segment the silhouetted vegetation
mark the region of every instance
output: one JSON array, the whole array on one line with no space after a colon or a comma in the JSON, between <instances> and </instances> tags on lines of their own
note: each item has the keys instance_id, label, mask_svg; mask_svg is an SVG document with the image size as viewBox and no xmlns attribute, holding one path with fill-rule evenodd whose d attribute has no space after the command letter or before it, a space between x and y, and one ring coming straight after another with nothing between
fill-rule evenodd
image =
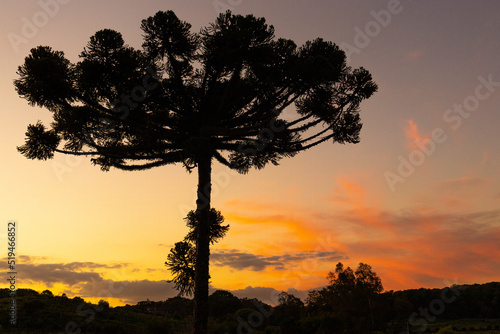
<instances>
[{"instance_id":1,"label":"silhouetted vegetation","mask_svg":"<svg viewBox=\"0 0 500 334\"><path fill-rule=\"evenodd\" d=\"M174 248L171 248L165 264L174 277L168 282L174 282L176 290L179 290L179 296L189 296L193 294L195 286L196 238L197 240L198 220L195 211L190 211L185 218L186 224L189 228L188 233L183 241L175 243ZM224 217L220 212L211 207L209 217L209 240L212 245L224 237L229 229L229 225L222 225L224 222Z\"/></svg>"},{"instance_id":2,"label":"silhouetted vegetation","mask_svg":"<svg viewBox=\"0 0 500 334\"><path fill-rule=\"evenodd\" d=\"M196 168L198 173L196 251L194 265L195 334L207 334L209 283L209 227L212 163L216 161L240 173L246 173L252 168L260 169L328 141L332 143L358 143L361 126L360 103L378 90L370 73L362 67L355 69L347 65L345 52L333 43L319 38L298 47L294 41L275 37L274 27L262 17L235 15L228 11L219 15L215 22L197 32L191 31L191 24L181 20L171 11L160 11L144 20L141 25L144 41L140 50L127 45L119 32L109 29L96 32L81 53L79 62L71 63L62 53L47 46L34 47L17 71L19 78L14 81L16 91L31 104L48 109L54 116L48 128L40 121L27 127L25 144L17 148L26 158L44 160L53 158L55 153L87 156L104 171L114 168L131 171L148 169L171 164L181 164L190 172ZM191 277L180 277L182 281L179 287L190 289ZM294 107L296 112L283 118L284 111Z\"/></svg>"},{"instance_id":3,"label":"silhouetted vegetation","mask_svg":"<svg viewBox=\"0 0 500 334\"><path fill-rule=\"evenodd\" d=\"M218 334L235 333L273 334L317 334L374 333L401 334L408 330L412 333L445 333L500 334L500 282L469 285L456 285L442 289L417 289L381 292L382 282L367 264L360 264L356 271L344 267L339 262L335 271L329 274L329 285L321 290L311 291L306 303L288 292L282 292L278 297L277 304L273 307L256 299L238 298L228 291L218 290L209 296L209 321L210 333ZM191 333L193 320L193 300L178 296L162 301L143 301L131 306L111 307L102 299L97 305L89 303L78 297L55 296L48 290L41 293L28 289L17 289L18 323L14 328L9 325L8 310L10 299L8 289L0 289L0 333L80 333Z\"/></svg>"}]
</instances>

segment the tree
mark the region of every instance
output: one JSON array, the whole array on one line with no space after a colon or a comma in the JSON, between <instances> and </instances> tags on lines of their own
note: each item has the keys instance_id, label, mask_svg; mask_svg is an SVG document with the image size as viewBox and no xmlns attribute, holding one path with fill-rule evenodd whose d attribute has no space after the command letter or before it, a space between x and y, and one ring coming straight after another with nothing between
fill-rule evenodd
<instances>
[{"instance_id":1,"label":"tree","mask_svg":"<svg viewBox=\"0 0 500 334\"><path fill-rule=\"evenodd\" d=\"M168 282L175 282L175 287L179 292L179 296L188 295L192 295L194 291L195 274L196 252L195 245L199 224L195 211L190 211L185 219L186 223L190 230L183 241L176 243L167 256L167 260L165 264L175 277ZM221 225L225 222L221 212L211 208L209 216L209 239L212 244L223 238L229 229L229 225Z\"/></svg>"},{"instance_id":2,"label":"tree","mask_svg":"<svg viewBox=\"0 0 500 334\"><path fill-rule=\"evenodd\" d=\"M297 320L301 318L302 312L304 308L304 303L297 297L292 294L282 291L278 296L278 304L275 309L275 313L278 317L291 318Z\"/></svg>"},{"instance_id":3,"label":"tree","mask_svg":"<svg viewBox=\"0 0 500 334\"><path fill-rule=\"evenodd\" d=\"M382 292L383 288L381 280L372 269L368 264L360 263L355 273L356 279L356 287L363 296L367 299L372 325L376 325L375 324L373 313L373 309L372 300L373 296Z\"/></svg>"},{"instance_id":4,"label":"tree","mask_svg":"<svg viewBox=\"0 0 500 334\"><path fill-rule=\"evenodd\" d=\"M330 282L329 289L336 295L340 297L346 297L353 294L356 288L357 282L357 278L354 272L350 267L344 268L343 264L340 261L336 266L335 272L329 272L327 278Z\"/></svg>"},{"instance_id":5,"label":"tree","mask_svg":"<svg viewBox=\"0 0 500 334\"><path fill-rule=\"evenodd\" d=\"M451 326L446 326L448 327L444 327L440 329L437 333L438 334L452 334L456 333L453 329L453 327Z\"/></svg>"},{"instance_id":6,"label":"tree","mask_svg":"<svg viewBox=\"0 0 500 334\"><path fill-rule=\"evenodd\" d=\"M346 65L344 52L335 44L318 38L299 47L291 40L274 38L274 27L267 24L264 18L223 13L211 24L197 33L190 31L192 25L180 20L172 11L160 12L142 21L144 42L140 51L125 44L120 33L109 29L99 31L92 36L75 64L66 59L63 52L44 46L33 48L18 71L19 78L14 82L17 92L31 104L46 108L53 113L53 121L48 129L41 121L27 127L26 142L17 149L28 158L45 160L53 157L55 153L89 156L92 162L106 172L111 168L133 171L180 163L189 171L198 168L198 192L196 214L199 221L196 246L194 333L207 333L209 260L209 216L211 200L211 167L214 160L241 173L246 173L252 168L261 169L269 163L277 165L282 158L289 157L327 141L342 143L358 143L361 124L358 105L378 89L369 72L363 68L353 69ZM292 119L282 117L283 110L294 105L296 112Z\"/></svg>"},{"instance_id":7,"label":"tree","mask_svg":"<svg viewBox=\"0 0 500 334\"><path fill-rule=\"evenodd\" d=\"M104 310L109 309L109 302L105 300L101 299L98 302L99 311L100 310Z\"/></svg>"},{"instance_id":8,"label":"tree","mask_svg":"<svg viewBox=\"0 0 500 334\"><path fill-rule=\"evenodd\" d=\"M231 293L227 291L223 290L218 290L214 292L209 296L210 311L210 315L214 318L219 319L228 316L234 317L234 313L242 307L242 303L239 298L238 298Z\"/></svg>"},{"instance_id":9,"label":"tree","mask_svg":"<svg viewBox=\"0 0 500 334\"><path fill-rule=\"evenodd\" d=\"M193 246L187 241L182 241L176 243L167 256L167 261L164 263L174 276L172 280L166 281L169 283L175 283L175 287L179 292L178 296L191 295L194 291L195 269L196 252Z\"/></svg>"},{"instance_id":10,"label":"tree","mask_svg":"<svg viewBox=\"0 0 500 334\"><path fill-rule=\"evenodd\" d=\"M48 289L43 291L42 292L41 294L46 296L53 297L53 293L49 290Z\"/></svg>"},{"instance_id":11,"label":"tree","mask_svg":"<svg viewBox=\"0 0 500 334\"><path fill-rule=\"evenodd\" d=\"M344 321L344 325L348 327L351 332L362 332L367 330L367 324L362 323L369 318L372 328L375 324L373 309L373 301L374 297L383 291L381 280L369 265L360 262L355 272L350 267L344 268L343 264L339 262L336 267L334 272L329 272L327 278L330 282L327 287L319 291L310 291L308 301L308 308L316 311L321 310L332 311L336 314Z\"/></svg>"}]
</instances>

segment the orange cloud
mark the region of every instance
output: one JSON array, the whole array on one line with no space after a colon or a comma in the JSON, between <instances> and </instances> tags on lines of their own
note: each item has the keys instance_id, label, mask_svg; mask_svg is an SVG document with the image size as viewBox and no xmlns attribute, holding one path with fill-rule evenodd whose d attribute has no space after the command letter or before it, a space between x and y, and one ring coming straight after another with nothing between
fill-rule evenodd
<instances>
[{"instance_id":1,"label":"orange cloud","mask_svg":"<svg viewBox=\"0 0 500 334\"><path fill-rule=\"evenodd\" d=\"M409 121L408 119L408 124L404 131L406 136L407 141L407 145L411 150L418 149L419 149L418 145L416 144L420 143L424 143L431 139L431 133L429 132L423 135L420 134L416 123L411 119Z\"/></svg>"},{"instance_id":2,"label":"orange cloud","mask_svg":"<svg viewBox=\"0 0 500 334\"><path fill-rule=\"evenodd\" d=\"M354 207L362 207L364 204L366 191L360 184L356 183L351 180L347 178L339 178L335 181L337 182L337 187L333 190L333 194L330 198L330 201L337 203L341 205L346 205Z\"/></svg>"},{"instance_id":3,"label":"orange cloud","mask_svg":"<svg viewBox=\"0 0 500 334\"><path fill-rule=\"evenodd\" d=\"M425 51L420 49L421 50L413 50L408 52L407 54L407 58L411 60L416 60L420 58L425 55Z\"/></svg>"},{"instance_id":4,"label":"orange cloud","mask_svg":"<svg viewBox=\"0 0 500 334\"><path fill-rule=\"evenodd\" d=\"M434 287L438 284L444 285L445 281L457 278L462 282L474 283L492 280L500 274L500 247L497 242L500 229L484 222L490 220L493 214L497 222L500 217L500 212L482 212L469 215L453 214L420 214L416 211L411 215L404 216L393 214L386 214L385 218L390 221L377 224L365 220L361 214L351 221L363 228L359 242L351 242L347 244L346 254L352 259L357 258L363 259L375 268L382 264L383 281L388 280L390 288ZM392 225L393 231L386 230ZM370 238L369 234L378 236Z\"/></svg>"},{"instance_id":5,"label":"orange cloud","mask_svg":"<svg viewBox=\"0 0 500 334\"><path fill-rule=\"evenodd\" d=\"M231 226L231 230L243 230L247 233L265 235L267 238L256 239L262 243L269 243L271 248L275 246L284 247L293 247L294 249L307 250L315 247L318 241L318 237L324 236L325 228L316 223L315 212L302 208L289 206L281 204L275 204L261 203L255 200L249 201L243 201L233 200L225 203L222 210L227 221ZM273 234L273 232L280 230L283 234ZM247 235L247 240L252 240L252 237Z\"/></svg>"},{"instance_id":6,"label":"orange cloud","mask_svg":"<svg viewBox=\"0 0 500 334\"><path fill-rule=\"evenodd\" d=\"M315 247L318 242L318 238L324 234L324 229L315 225L313 221L306 220L295 212L291 214L291 210L287 210L289 213L272 214L255 211L246 214L239 212L225 210L225 216L226 220L231 226L230 234L237 237L242 236L241 241L245 240L245 244L252 250L258 250L259 254L270 255L282 252L289 249L305 251ZM240 242L237 247L241 248L243 246Z\"/></svg>"},{"instance_id":7,"label":"orange cloud","mask_svg":"<svg viewBox=\"0 0 500 334\"><path fill-rule=\"evenodd\" d=\"M484 210L498 207L498 205L481 195L488 193L492 187L492 183L491 179L474 176L462 176L462 177L446 179L435 183L429 186L427 192L415 196L414 202L418 202L420 206L427 206L430 211L435 211L438 206L441 211L454 212L465 212L469 210Z\"/></svg>"},{"instance_id":8,"label":"orange cloud","mask_svg":"<svg viewBox=\"0 0 500 334\"><path fill-rule=\"evenodd\" d=\"M361 262L368 263L380 276L386 289L404 289L424 287L442 287L452 283L482 283L494 280L500 275L500 226L500 210L472 210L469 206L460 211L447 211L443 197L458 191L461 195L474 193L478 187L485 184L484 180L472 177L463 177L444 181L428 190L433 194L425 194L429 201L398 211L383 208L372 200L371 192L363 184L352 178L343 177L337 179L331 195L323 201L326 209L315 213L308 208L294 207L255 200L249 202L233 201L225 203L224 211L231 228L241 233L241 239L234 239L230 231L226 243L234 249L245 249L252 254L270 257L302 251L339 251L346 256L340 261L354 269ZM298 261L284 262L284 269L270 273L259 273L255 281L249 278L256 276L246 271L234 274L246 277L256 284L260 280L273 287L282 289L289 287L300 289L314 288L327 283L325 279L328 272L334 269L335 261L324 263L312 257ZM415 124L410 122L413 138L423 140Z\"/></svg>"}]
</instances>

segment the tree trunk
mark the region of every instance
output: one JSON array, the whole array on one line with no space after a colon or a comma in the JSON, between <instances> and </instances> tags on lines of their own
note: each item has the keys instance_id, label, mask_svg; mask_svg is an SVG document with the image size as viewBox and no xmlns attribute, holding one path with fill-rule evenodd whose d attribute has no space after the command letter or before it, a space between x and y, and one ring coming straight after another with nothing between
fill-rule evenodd
<instances>
[{"instance_id":1,"label":"tree trunk","mask_svg":"<svg viewBox=\"0 0 500 334\"><path fill-rule=\"evenodd\" d=\"M370 314L371 318L372 325L374 328L375 324L373 313L371 301L369 297L368 296L368 301Z\"/></svg>"},{"instance_id":2,"label":"tree trunk","mask_svg":"<svg viewBox=\"0 0 500 334\"><path fill-rule=\"evenodd\" d=\"M199 226L196 243L195 285L194 298L194 325L193 334L208 334L208 320L209 266L209 221L211 188L211 156L202 156L198 162L198 178L197 205L196 214Z\"/></svg>"}]
</instances>

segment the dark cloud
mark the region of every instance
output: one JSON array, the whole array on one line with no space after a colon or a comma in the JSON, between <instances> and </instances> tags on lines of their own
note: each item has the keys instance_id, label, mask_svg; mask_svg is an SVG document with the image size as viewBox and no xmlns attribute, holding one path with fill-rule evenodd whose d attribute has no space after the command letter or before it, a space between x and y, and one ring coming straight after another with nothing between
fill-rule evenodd
<instances>
[{"instance_id":1,"label":"dark cloud","mask_svg":"<svg viewBox=\"0 0 500 334\"><path fill-rule=\"evenodd\" d=\"M53 263L37 264L30 262L36 257L20 256L17 258L27 261L18 265L18 271L22 273L23 281L42 284L50 288L56 283L69 286L64 292L70 297L77 296L84 298L100 298L104 299L115 298L126 304L132 304L149 299L155 301L159 301L174 297L178 295L173 283L169 283L165 280L158 281L144 280L124 280L119 278L134 270L126 269L127 263L109 265L91 262ZM269 287L248 287L244 289L227 290L240 298L255 298L272 305L276 305L280 291ZM102 268L122 268L122 272L115 273L113 279L104 279L100 273L91 270ZM233 251L227 251L237 257L248 258L253 261L260 256ZM287 290L303 300L307 295L307 291L301 291L293 289ZM278 261L288 256L282 256L273 258L271 265L275 266ZM210 294L217 290L215 286L210 286ZM323 256L332 254L321 254Z\"/></svg>"},{"instance_id":2,"label":"dark cloud","mask_svg":"<svg viewBox=\"0 0 500 334\"><path fill-rule=\"evenodd\" d=\"M294 295L294 296L299 298L303 301L307 301L306 300L308 296L308 292L315 289L308 290L306 291L302 290L298 290L294 288L289 288L287 291L287 293ZM320 290L323 288L319 288L315 290Z\"/></svg>"},{"instance_id":3,"label":"dark cloud","mask_svg":"<svg viewBox=\"0 0 500 334\"><path fill-rule=\"evenodd\" d=\"M237 270L242 270L246 269L254 271L262 271L271 267L275 270L284 270L288 266L295 265L299 262L311 260L332 261L337 261L345 258L344 254L336 251L330 252L308 251L292 254L286 254L275 256L264 256L243 252L234 249L230 250L215 250L211 255L211 260L214 266L228 266Z\"/></svg>"},{"instance_id":4,"label":"dark cloud","mask_svg":"<svg viewBox=\"0 0 500 334\"><path fill-rule=\"evenodd\" d=\"M62 263L45 263L37 264L33 262L37 259L45 260L45 258L36 257L32 257L24 255L20 255L17 259L16 266L18 272L22 273L22 280L34 282L43 283L50 287L57 283L73 286L83 282L103 281L101 275L91 270L96 269L116 269L124 267L128 265L124 263L110 264L102 264L91 262L73 262L64 264ZM6 262L7 258L1 260Z\"/></svg>"},{"instance_id":5,"label":"dark cloud","mask_svg":"<svg viewBox=\"0 0 500 334\"><path fill-rule=\"evenodd\" d=\"M164 280L160 281L143 280L127 281L116 281L107 279L93 282L86 282L79 285L72 293L85 298L85 297L104 298L118 298L122 303L135 304L140 301L148 300L159 301L174 297L178 295L178 291L174 287L174 283L168 283Z\"/></svg>"},{"instance_id":6,"label":"dark cloud","mask_svg":"<svg viewBox=\"0 0 500 334\"><path fill-rule=\"evenodd\" d=\"M72 262L64 264L58 264L67 269L73 270L92 269L98 268L115 269L121 268L128 265L127 263L103 264L92 262ZM24 255L19 255L17 258L18 265L22 264L23 265L35 264L37 262L42 261L46 261L47 257L32 256ZM7 261L7 257L0 259L3 261Z\"/></svg>"},{"instance_id":7,"label":"dark cloud","mask_svg":"<svg viewBox=\"0 0 500 334\"><path fill-rule=\"evenodd\" d=\"M133 304L148 299L154 301L162 301L174 297L178 295L178 291L174 289L174 284L163 281L153 281L147 280L127 281L102 280L98 282L89 282L83 285L76 291L68 291L67 295L74 294L86 298L92 297L95 298L118 298L122 303ZM267 287L252 287L250 286L243 289L233 290L224 289L239 298L255 298L269 305L278 305L278 296L282 291ZM292 288L286 291L300 298L304 301L307 297L308 291L297 290ZM210 294L218 290L215 286L210 286Z\"/></svg>"},{"instance_id":8,"label":"dark cloud","mask_svg":"<svg viewBox=\"0 0 500 334\"><path fill-rule=\"evenodd\" d=\"M278 302L279 294L283 291L272 288L266 287L255 287L249 286L243 289L233 290L228 290L233 294L239 298L255 298L267 304L275 306ZM307 300L309 290L298 290L294 288L289 288L286 292L295 296L299 298L303 301ZM318 290L323 288L321 286Z\"/></svg>"},{"instance_id":9,"label":"dark cloud","mask_svg":"<svg viewBox=\"0 0 500 334\"><path fill-rule=\"evenodd\" d=\"M22 273L22 279L37 282L44 283L50 287L51 286L56 283L60 283L68 285L74 285L83 282L94 281L98 281L102 280L101 276L97 273L93 272L78 272L73 270L75 270L73 266L68 266L65 264L21 264L23 263L17 265L17 270Z\"/></svg>"},{"instance_id":10,"label":"dark cloud","mask_svg":"<svg viewBox=\"0 0 500 334\"><path fill-rule=\"evenodd\" d=\"M152 281L148 280L134 281L120 280L120 277L124 277L127 273L134 272L134 269L126 269L127 263L105 264L90 262L52 263L47 263L37 264L33 263L34 257L24 256L19 256L18 259L24 261L19 261L17 265L18 272L22 273L22 281L27 282L40 283L50 288L56 283L69 286L65 293L70 296L79 296L85 298L118 298L124 303L134 304L142 300L164 300L176 296L179 292L174 289L174 285L165 281ZM104 279L101 274L93 271L96 269L120 269L121 267L122 271L114 272L110 272L110 275L114 275L113 279Z\"/></svg>"},{"instance_id":11,"label":"dark cloud","mask_svg":"<svg viewBox=\"0 0 500 334\"><path fill-rule=\"evenodd\" d=\"M282 291L277 290L273 288L265 287L255 287L249 286L243 289L233 290L228 290L238 298L256 298L261 301L265 303L270 305L274 305L278 304L278 296Z\"/></svg>"},{"instance_id":12,"label":"dark cloud","mask_svg":"<svg viewBox=\"0 0 500 334\"><path fill-rule=\"evenodd\" d=\"M222 250L211 253L211 259L214 265L223 266L228 266L235 269L240 270L247 269L255 271L260 271L265 270L267 266L283 266L283 263L278 260L271 260L263 256L251 254L249 253L239 252L236 250Z\"/></svg>"}]
</instances>

